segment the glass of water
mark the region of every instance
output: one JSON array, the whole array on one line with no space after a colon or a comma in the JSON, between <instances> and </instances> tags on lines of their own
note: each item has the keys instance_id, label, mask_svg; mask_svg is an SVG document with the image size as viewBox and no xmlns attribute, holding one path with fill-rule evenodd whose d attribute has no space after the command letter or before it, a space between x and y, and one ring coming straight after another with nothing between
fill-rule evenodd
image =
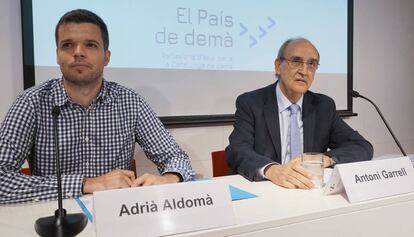
<instances>
[{"instance_id":1,"label":"glass of water","mask_svg":"<svg viewBox=\"0 0 414 237\"><path fill-rule=\"evenodd\" d=\"M303 153L301 156L302 166L314 177L310 180L314 183L314 188L322 188L323 184L324 170L323 154L319 153L309 152L311 153Z\"/></svg>"}]
</instances>

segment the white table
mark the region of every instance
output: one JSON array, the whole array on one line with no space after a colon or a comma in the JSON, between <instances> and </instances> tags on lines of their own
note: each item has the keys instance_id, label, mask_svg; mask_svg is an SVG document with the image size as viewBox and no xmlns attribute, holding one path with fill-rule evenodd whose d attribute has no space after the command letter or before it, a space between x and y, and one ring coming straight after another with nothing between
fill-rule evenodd
<instances>
[{"instance_id":1,"label":"white table","mask_svg":"<svg viewBox=\"0 0 414 237\"><path fill-rule=\"evenodd\" d=\"M216 178L225 180L230 184L260 196L256 198L236 201L233 202L237 225L177 235L174 236L273 236L328 236L332 237L347 236L382 236L386 237L397 236L414 236L414 193L400 195L363 202L351 204L341 195L324 196L321 189L311 190L292 190L281 188L267 181L263 182L250 182L239 175ZM56 201L51 202L20 205L0 206L0 236L36 236L34 229L34 223L37 218L52 215L57 207ZM74 200L64 200L64 206L69 213L82 212ZM87 228L78 236L94 236L93 223L88 223Z\"/></svg>"}]
</instances>

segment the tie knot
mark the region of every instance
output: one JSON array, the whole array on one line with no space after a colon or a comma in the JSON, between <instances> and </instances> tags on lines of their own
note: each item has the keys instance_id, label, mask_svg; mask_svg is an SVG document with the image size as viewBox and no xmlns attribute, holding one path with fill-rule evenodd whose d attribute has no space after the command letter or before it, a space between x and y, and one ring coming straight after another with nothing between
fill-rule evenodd
<instances>
[{"instance_id":1,"label":"tie knot","mask_svg":"<svg viewBox=\"0 0 414 237\"><path fill-rule=\"evenodd\" d=\"M291 114L297 114L297 112L299 109L299 105L295 104L292 104L289 108L289 109L291 112Z\"/></svg>"}]
</instances>

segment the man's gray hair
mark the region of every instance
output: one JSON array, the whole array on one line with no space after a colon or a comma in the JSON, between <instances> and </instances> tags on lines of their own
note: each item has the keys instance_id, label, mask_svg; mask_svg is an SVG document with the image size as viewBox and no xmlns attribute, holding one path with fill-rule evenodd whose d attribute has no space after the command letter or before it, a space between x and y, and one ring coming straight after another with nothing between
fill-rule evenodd
<instances>
[{"instance_id":1,"label":"man's gray hair","mask_svg":"<svg viewBox=\"0 0 414 237\"><path fill-rule=\"evenodd\" d=\"M298 42L303 41L301 42L306 42L313 46L315 49L318 55L318 61L320 60L320 56L318 51L316 47L307 39L302 37L298 37L294 38L291 38L287 40L283 43L279 49L278 54L276 59L282 59L284 58L284 54L287 47L290 43Z\"/></svg>"}]
</instances>

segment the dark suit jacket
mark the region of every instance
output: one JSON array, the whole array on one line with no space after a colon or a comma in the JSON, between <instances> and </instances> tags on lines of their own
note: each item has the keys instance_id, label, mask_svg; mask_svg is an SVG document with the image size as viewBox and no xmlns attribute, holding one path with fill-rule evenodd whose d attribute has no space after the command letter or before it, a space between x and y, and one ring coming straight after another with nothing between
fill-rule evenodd
<instances>
[{"instance_id":1,"label":"dark suit jacket","mask_svg":"<svg viewBox=\"0 0 414 237\"><path fill-rule=\"evenodd\" d=\"M276 83L266 87L240 95L236 101L236 108L234 129L229 138L230 143L226 150L226 158L230 168L233 172L241 175L250 180L258 181L263 179L259 172L259 169L272 162L276 162L281 163L281 145L278 106L275 87ZM372 145L357 132L350 127L338 116L334 102L330 97L308 91L304 95L302 107L303 134L304 152L318 152L323 153L330 149L329 154L335 157L337 163L343 163L367 160L372 159L373 151Z\"/></svg>"}]
</instances>

